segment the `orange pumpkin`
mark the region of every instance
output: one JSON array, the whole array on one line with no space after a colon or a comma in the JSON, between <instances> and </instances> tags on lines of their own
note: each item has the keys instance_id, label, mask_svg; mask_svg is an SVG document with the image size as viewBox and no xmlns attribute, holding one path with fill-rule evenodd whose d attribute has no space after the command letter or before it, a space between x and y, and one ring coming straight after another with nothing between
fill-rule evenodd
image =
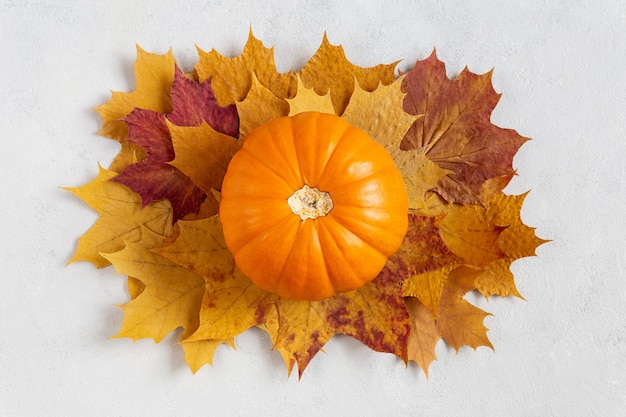
<instances>
[{"instance_id":1,"label":"orange pumpkin","mask_svg":"<svg viewBox=\"0 0 626 417\"><path fill-rule=\"evenodd\" d=\"M386 150L363 131L349 124L338 116L314 112L304 112L294 116L277 118L257 128L248 135L242 147L232 158L223 182L220 215L226 243L241 271L261 288L287 298L299 300L321 300L339 292L351 291L374 279L384 266L388 257L398 249L407 230L408 216L408 199L403 179Z\"/></svg>"}]
</instances>

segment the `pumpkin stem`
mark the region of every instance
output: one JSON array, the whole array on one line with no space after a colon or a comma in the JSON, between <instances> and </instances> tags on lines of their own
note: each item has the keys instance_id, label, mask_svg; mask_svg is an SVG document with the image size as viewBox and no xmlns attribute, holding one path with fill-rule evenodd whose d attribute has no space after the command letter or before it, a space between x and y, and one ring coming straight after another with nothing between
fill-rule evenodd
<instances>
[{"instance_id":1,"label":"pumpkin stem","mask_svg":"<svg viewBox=\"0 0 626 417\"><path fill-rule=\"evenodd\" d=\"M294 194L288 199L288 203L293 213L299 216L302 221L309 219L315 219L318 217L325 216L330 212L333 207L333 202L329 193L321 191L319 189L310 187L305 184L302 188L294 192Z\"/></svg>"}]
</instances>

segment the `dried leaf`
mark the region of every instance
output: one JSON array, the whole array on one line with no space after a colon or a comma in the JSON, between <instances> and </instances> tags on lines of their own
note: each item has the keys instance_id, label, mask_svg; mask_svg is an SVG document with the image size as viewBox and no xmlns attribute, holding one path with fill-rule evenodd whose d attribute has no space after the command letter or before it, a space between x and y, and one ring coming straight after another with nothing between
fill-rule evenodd
<instances>
[{"instance_id":1,"label":"dried leaf","mask_svg":"<svg viewBox=\"0 0 626 417\"><path fill-rule=\"evenodd\" d=\"M192 127L179 126L168 124L170 134L176 157L170 164L181 172L206 194L212 198L211 190L220 191L223 179L230 161L232 157L241 146L241 142L232 137L216 131L205 122L198 126Z\"/></svg>"},{"instance_id":2,"label":"dried leaf","mask_svg":"<svg viewBox=\"0 0 626 417\"><path fill-rule=\"evenodd\" d=\"M144 290L137 297L121 307L124 312L124 318L120 331L115 337L128 337L134 340L142 338L151 338L158 342L169 333L179 327L183 327L184 331L181 339L185 338L197 328L199 308L205 289L205 282L201 277L138 244L129 243L124 249L118 252L102 255L114 265L117 273L132 276L142 281L145 286Z\"/></svg>"},{"instance_id":3,"label":"dried leaf","mask_svg":"<svg viewBox=\"0 0 626 417\"><path fill-rule=\"evenodd\" d=\"M439 311L441 299L450 272L459 266L456 264L450 264L436 270L428 271L424 273L414 275L410 277L403 282L402 288L404 296L417 298L431 313L434 319L436 319Z\"/></svg>"},{"instance_id":4,"label":"dried leaf","mask_svg":"<svg viewBox=\"0 0 626 417\"><path fill-rule=\"evenodd\" d=\"M289 117L302 112L313 111L324 113L335 114L329 92L325 95L320 95L315 92L313 88L306 88L303 83L299 75L297 79L298 85L296 96L286 101L289 103Z\"/></svg>"},{"instance_id":5,"label":"dried leaf","mask_svg":"<svg viewBox=\"0 0 626 417\"><path fill-rule=\"evenodd\" d=\"M409 336L407 349L408 353L408 359L417 363L422 369L427 377L429 366L436 358L436 344L441 338L432 314L417 298L407 297L405 303L411 319L411 332Z\"/></svg>"},{"instance_id":6,"label":"dried leaf","mask_svg":"<svg viewBox=\"0 0 626 417\"><path fill-rule=\"evenodd\" d=\"M402 244L398 251L389 258L385 266L402 280L414 275L436 270L447 265L459 264L463 261L447 247L441 237L437 225L436 227L437 219L433 217L428 217L409 214L408 229Z\"/></svg>"},{"instance_id":7,"label":"dried leaf","mask_svg":"<svg viewBox=\"0 0 626 417\"><path fill-rule=\"evenodd\" d=\"M460 266L450 272L442 294L436 324L443 339L457 351L463 345L467 345L475 349L480 346L493 347L486 334L488 329L483 324L484 318L491 315L472 305L467 301L463 299L464 295L475 288L475 279L482 272L465 266Z\"/></svg>"},{"instance_id":8,"label":"dried leaf","mask_svg":"<svg viewBox=\"0 0 626 417\"><path fill-rule=\"evenodd\" d=\"M128 134L127 127L121 120L135 108L140 108L168 114L171 110L170 91L174 77L175 61L171 50L162 55L147 53L137 45L137 59L134 66L136 88L132 93L112 92L112 97L107 103L95 108L103 120L103 126L98 133L102 135L122 142Z\"/></svg>"},{"instance_id":9,"label":"dried leaf","mask_svg":"<svg viewBox=\"0 0 626 417\"><path fill-rule=\"evenodd\" d=\"M404 101L404 110L411 114L424 116L416 121L403 139L402 148L406 150L413 149L419 150L444 169L455 173L441 179L437 190L446 200L463 204L480 204L482 185L486 179L512 174L512 160L519 147L528 139L520 136L515 131L500 128L490 123L490 114L500 98L491 85L491 73L480 75L473 74L466 69L454 80L447 79L444 65L433 53L430 57L422 61L418 61L413 69L404 76L402 87L407 94Z\"/></svg>"},{"instance_id":10,"label":"dried leaf","mask_svg":"<svg viewBox=\"0 0 626 417\"><path fill-rule=\"evenodd\" d=\"M196 331L188 340L226 339L236 336L251 327L265 323L265 316L274 309L267 300L277 298L257 287L236 268L233 258L225 244L218 215L210 218L187 222L179 221L180 233L177 239L170 245L157 249L156 252L192 271L204 277L208 289L201 303L200 323Z\"/></svg>"},{"instance_id":11,"label":"dried leaf","mask_svg":"<svg viewBox=\"0 0 626 417\"><path fill-rule=\"evenodd\" d=\"M181 344L184 350L185 356L185 360L194 374L204 365L212 365L213 357L216 350L221 344L226 344L234 348L234 339L231 339L225 340L210 340L188 341L182 341Z\"/></svg>"},{"instance_id":12,"label":"dried leaf","mask_svg":"<svg viewBox=\"0 0 626 417\"><path fill-rule=\"evenodd\" d=\"M144 206L156 201L166 199L172 204L174 222L187 214L197 212L207 195L186 176L167 162L174 160L174 152L169 131L163 114L143 109L136 109L123 119L129 129L128 141L145 149L148 157L134 164L130 165L118 176L113 180L127 186L140 195Z\"/></svg>"},{"instance_id":13,"label":"dried leaf","mask_svg":"<svg viewBox=\"0 0 626 417\"><path fill-rule=\"evenodd\" d=\"M99 254L119 251L125 246L125 242L140 242L144 247L149 248L159 246L163 240L172 233L172 210L168 201L157 201L142 208L141 198L125 186L111 181L117 174L101 167L98 177L91 182L81 187L66 189L80 198L100 215L97 221L79 240L77 250L69 262L82 261L89 261L99 268L109 265L108 261Z\"/></svg>"},{"instance_id":14,"label":"dried leaf","mask_svg":"<svg viewBox=\"0 0 626 417\"><path fill-rule=\"evenodd\" d=\"M472 265L483 267L491 262L507 257L499 245L499 238L505 227L495 225L490 222L484 207L474 205L460 206L451 206L447 214L437 223L442 238L446 245L453 253L462 258Z\"/></svg>"},{"instance_id":15,"label":"dried leaf","mask_svg":"<svg viewBox=\"0 0 626 417\"><path fill-rule=\"evenodd\" d=\"M301 376L311 360L334 334L343 334L350 335L375 351L392 353L406 361L407 357L406 347L410 329L410 320L402 297L398 279L384 269L376 279L357 290L348 293L338 294L322 301L296 301L280 299L277 304L279 323L279 331L275 346L292 353L298 364L298 369Z\"/></svg>"},{"instance_id":16,"label":"dried leaf","mask_svg":"<svg viewBox=\"0 0 626 417\"><path fill-rule=\"evenodd\" d=\"M244 139L255 128L264 124L277 117L286 116L289 111L289 106L285 100L276 96L259 82L255 74L253 74L250 89L244 100L240 101L236 103L237 109L240 116L240 139Z\"/></svg>"},{"instance_id":17,"label":"dried leaf","mask_svg":"<svg viewBox=\"0 0 626 417\"><path fill-rule=\"evenodd\" d=\"M216 51L204 52L198 48L199 61L195 68L201 82L210 79L216 97L221 106L225 106L241 101L245 98L251 87L253 73L257 77L261 84L267 88L276 96L282 98L292 97L295 93L296 89L295 75L291 72L281 74L277 72L274 60L273 48L268 49L263 46L262 42L255 38L250 29L249 37L241 55L234 58L226 58Z\"/></svg>"},{"instance_id":18,"label":"dried leaf","mask_svg":"<svg viewBox=\"0 0 626 417\"><path fill-rule=\"evenodd\" d=\"M396 80L395 69L397 62L385 65L381 64L371 68L365 68L354 65L346 57L342 46L331 45L325 33L322 43L317 51L299 72L302 81L307 88L313 88L316 93L322 96L330 92L335 114L342 115L352 95L356 81L363 90L372 91L378 88L379 84L387 85L392 83Z\"/></svg>"},{"instance_id":19,"label":"dried leaf","mask_svg":"<svg viewBox=\"0 0 626 417\"><path fill-rule=\"evenodd\" d=\"M498 242L504 253L513 260L536 255L535 249L542 244L549 241L537 237L535 234L535 229L525 225L520 218L520 214L523 202L527 194L512 196L501 193L483 195L487 209L486 215L493 224L506 228L500 235Z\"/></svg>"},{"instance_id":20,"label":"dried leaf","mask_svg":"<svg viewBox=\"0 0 626 417\"><path fill-rule=\"evenodd\" d=\"M372 92L366 92L357 85L353 93L342 117L351 124L364 130L376 141L386 148L392 157L397 168L401 173L405 181L409 198L409 206L412 212L420 214L430 214L425 198L427 191L436 188L439 180L449 173L432 162L423 154L415 150L400 150L400 144L409 127L413 124L418 117L410 115L403 110L402 105L405 93L401 91L402 80L400 79L387 86L382 85Z\"/></svg>"},{"instance_id":21,"label":"dried leaf","mask_svg":"<svg viewBox=\"0 0 626 417\"><path fill-rule=\"evenodd\" d=\"M514 296L519 298L523 298L516 287L513 274L510 270L512 259L500 259L489 264L484 269L476 278L475 283L476 289L486 298L492 295L505 296Z\"/></svg>"},{"instance_id":22,"label":"dried leaf","mask_svg":"<svg viewBox=\"0 0 626 417\"><path fill-rule=\"evenodd\" d=\"M172 112L167 117L170 122L179 126L198 126L206 122L211 128L220 133L234 137L238 137L239 126L237 112L235 105L230 105L223 107L219 106L212 89L210 82L200 82L187 78L177 66L171 92Z\"/></svg>"}]
</instances>

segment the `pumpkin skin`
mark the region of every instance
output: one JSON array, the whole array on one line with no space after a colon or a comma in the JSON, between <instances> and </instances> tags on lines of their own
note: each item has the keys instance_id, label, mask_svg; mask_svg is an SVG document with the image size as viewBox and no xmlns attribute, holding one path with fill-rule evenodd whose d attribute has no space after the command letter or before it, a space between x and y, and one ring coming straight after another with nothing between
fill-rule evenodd
<instances>
[{"instance_id":1,"label":"pumpkin skin","mask_svg":"<svg viewBox=\"0 0 626 417\"><path fill-rule=\"evenodd\" d=\"M375 278L385 265L386 261L401 245L408 226L408 199L403 179L386 150L362 131L335 115L313 112L304 112L291 117L279 117L253 130L230 162L222 186L220 213L225 241L239 268L250 280L265 290L293 300L321 300L339 292L347 292L358 288ZM334 207L325 215L304 220L292 210L287 200L306 185L329 194Z\"/></svg>"}]
</instances>

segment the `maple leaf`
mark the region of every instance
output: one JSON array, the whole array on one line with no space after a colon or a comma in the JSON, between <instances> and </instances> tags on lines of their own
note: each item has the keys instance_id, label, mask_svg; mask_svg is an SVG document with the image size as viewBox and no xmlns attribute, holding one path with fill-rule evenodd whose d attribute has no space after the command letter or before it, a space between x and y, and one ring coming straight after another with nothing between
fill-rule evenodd
<instances>
[{"instance_id":1,"label":"maple leaf","mask_svg":"<svg viewBox=\"0 0 626 417\"><path fill-rule=\"evenodd\" d=\"M172 111L167 115L167 119L172 123L179 126L199 126L204 122L217 132L234 137L238 137L239 125L237 111L235 105L219 106L211 86L211 82L200 82L187 78L177 66L171 91Z\"/></svg>"},{"instance_id":2,"label":"maple leaf","mask_svg":"<svg viewBox=\"0 0 626 417\"><path fill-rule=\"evenodd\" d=\"M137 58L134 65L134 70L136 89L130 93L112 92L112 97L108 102L95 108L102 120L103 124L99 134L121 142L121 149L110 165L109 169L119 173L127 166L139 159L143 159L143 151L138 147L125 141L128 134L128 129L126 125L121 119L126 116L135 108L142 108L164 113L171 112L170 92L174 76L175 60L171 50L162 55L149 53L137 46Z\"/></svg>"},{"instance_id":3,"label":"maple leaf","mask_svg":"<svg viewBox=\"0 0 626 417\"><path fill-rule=\"evenodd\" d=\"M267 303L261 303L265 299L275 297L257 287L236 268L232 254L227 250L218 216L192 221L179 221L180 233L174 242L154 251L203 277L207 284L207 290L201 303L202 307L199 314L200 324L189 340L227 339L241 333L251 327L264 324L266 317Z\"/></svg>"},{"instance_id":4,"label":"maple leaf","mask_svg":"<svg viewBox=\"0 0 626 417\"><path fill-rule=\"evenodd\" d=\"M454 265L413 277L403 283L406 305L411 315L412 323L412 332L417 332L409 342L409 349L410 359L418 363L423 370L427 373L428 366L435 356L434 348L438 339L442 338L457 351L463 345L467 345L475 349L480 346L493 347L486 334L488 329L483 324L484 318L491 315L474 306L464 299L464 295L476 288L476 279L484 271L462 265L458 266Z\"/></svg>"},{"instance_id":5,"label":"maple leaf","mask_svg":"<svg viewBox=\"0 0 626 417\"><path fill-rule=\"evenodd\" d=\"M410 297L406 297L405 302L411 321L411 330L407 344L407 355L408 359L417 363L423 370L427 377L429 366L436 358L436 352L435 350L437 342L441 339L435 320L430 310L423 305L418 298Z\"/></svg>"},{"instance_id":6,"label":"maple leaf","mask_svg":"<svg viewBox=\"0 0 626 417\"><path fill-rule=\"evenodd\" d=\"M285 100L289 103L289 116L292 116L302 112L313 111L324 113L335 114L331 97L329 92L324 95L317 94L313 88L306 88L303 83L301 78L298 74L297 81L297 93L293 98Z\"/></svg>"},{"instance_id":7,"label":"maple leaf","mask_svg":"<svg viewBox=\"0 0 626 417\"><path fill-rule=\"evenodd\" d=\"M204 192L199 188L186 176L167 162L174 160L174 152L169 131L163 114L143 109L136 109L123 119L129 129L128 141L144 148L147 154L146 158L125 168L113 181L127 186L140 195L144 206L156 201L166 199L172 204L174 222L189 212L197 212L206 196Z\"/></svg>"},{"instance_id":8,"label":"maple leaf","mask_svg":"<svg viewBox=\"0 0 626 417\"><path fill-rule=\"evenodd\" d=\"M455 174L441 178L437 190L446 200L463 204L480 204L482 185L486 179L512 174L512 160L519 147L528 139L519 135L513 130L503 129L491 124L490 117L492 111L499 99L491 84L491 73L476 75L465 68L454 81L447 78L444 65L433 52L429 58L417 62L414 68L405 75L402 86L407 95L404 100L404 110L410 114L423 116L412 125L401 145L404 150L415 149L421 151L442 168Z\"/></svg>"},{"instance_id":9,"label":"maple leaf","mask_svg":"<svg viewBox=\"0 0 626 417\"><path fill-rule=\"evenodd\" d=\"M235 349L234 339L232 338L227 340L209 340L187 341L184 340L180 342L185 354L185 359L191 370L195 374L203 365L212 365L213 357L216 350L221 344L226 344Z\"/></svg>"},{"instance_id":10,"label":"maple leaf","mask_svg":"<svg viewBox=\"0 0 626 417\"><path fill-rule=\"evenodd\" d=\"M144 149L147 154L146 158L125 168L115 181L125 184L140 195L144 205L166 198L172 203L175 221L190 213L197 213L207 194L186 175L170 163L176 156L165 114L149 110L136 108L123 119L129 130L127 141ZM198 83L185 77L183 73L176 67L171 91L173 112L167 115L167 120L182 125L200 125L207 122L216 131L225 136L229 134L236 136L238 125L235 105L224 108L218 106L211 90L210 83ZM229 158L224 161L218 161L216 167L228 165ZM184 144L178 141L178 149L185 149ZM210 171L211 165L205 168Z\"/></svg>"},{"instance_id":11,"label":"maple leaf","mask_svg":"<svg viewBox=\"0 0 626 417\"><path fill-rule=\"evenodd\" d=\"M474 306L463 298L465 294L475 289L475 279L482 272L465 266L460 266L450 271L442 293L436 320L436 325L443 339L457 351L463 345L467 345L475 349L480 346L493 347L486 334L488 329L483 324L484 318L491 315Z\"/></svg>"},{"instance_id":12,"label":"maple leaf","mask_svg":"<svg viewBox=\"0 0 626 417\"><path fill-rule=\"evenodd\" d=\"M397 62L390 64L381 64L371 68L365 68L354 65L347 58L341 45L337 46L331 45L325 33L322 43L316 52L298 73L307 88L313 88L317 94L322 96L329 93L333 104L335 114L341 115L348 104L355 87L355 79L360 87L367 91L373 91L378 88L380 84L387 85L392 83L396 80L395 69Z\"/></svg>"},{"instance_id":13,"label":"maple leaf","mask_svg":"<svg viewBox=\"0 0 626 417\"><path fill-rule=\"evenodd\" d=\"M145 287L137 297L121 307L124 312L124 319L120 330L116 337L128 337L135 340L148 337L158 342L169 333L179 327L183 327L184 331L181 338L185 338L197 328L200 303L205 291L205 282L201 277L188 270L145 248L141 245L129 243L122 251L102 255L114 265L117 273L131 276L141 281Z\"/></svg>"},{"instance_id":14,"label":"maple leaf","mask_svg":"<svg viewBox=\"0 0 626 417\"><path fill-rule=\"evenodd\" d=\"M232 137L216 131L205 122L198 126L190 127L168 124L174 151L176 156L170 164L184 174L199 188L205 193L213 198L212 190L221 191L221 185L229 163L233 156L241 146L241 142Z\"/></svg>"},{"instance_id":15,"label":"maple leaf","mask_svg":"<svg viewBox=\"0 0 626 417\"><path fill-rule=\"evenodd\" d=\"M335 334L346 334L358 340L375 351L391 353L406 361L407 357L406 347L410 329L409 315L405 307L397 277L384 269L376 279L356 290L347 293L337 294L330 298L318 301L297 301L280 298L277 303L278 316L280 325L276 342L276 346L292 353L298 364L298 369L301 376L312 359Z\"/></svg>"},{"instance_id":16,"label":"maple leaf","mask_svg":"<svg viewBox=\"0 0 626 417\"><path fill-rule=\"evenodd\" d=\"M449 249L444 242L441 237L439 229L436 225L438 221L438 218L409 214L408 229L403 242L399 249L388 259L386 267L403 280L414 275L436 270L445 266L458 264L463 261Z\"/></svg>"},{"instance_id":17,"label":"maple leaf","mask_svg":"<svg viewBox=\"0 0 626 417\"><path fill-rule=\"evenodd\" d=\"M199 60L195 69L201 81L210 80L219 104L223 106L232 104L243 100L251 89L253 75L257 77L261 84L270 90L275 96L283 98L292 96L295 92L296 86L295 75L291 72L281 74L277 72L274 59L273 48L268 49L263 46L262 42L255 38L251 30L250 30L247 42L240 56L233 58L226 58L214 49L207 53L198 48Z\"/></svg>"},{"instance_id":18,"label":"maple leaf","mask_svg":"<svg viewBox=\"0 0 626 417\"><path fill-rule=\"evenodd\" d=\"M266 123L275 118L288 115L289 106L285 100L276 96L267 88L261 84L255 74L253 74L250 88L244 100L236 102L238 114L240 115L240 139L244 139L253 129Z\"/></svg>"},{"instance_id":19,"label":"maple leaf","mask_svg":"<svg viewBox=\"0 0 626 417\"><path fill-rule=\"evenodd\" d=\"M442 238L446 245L453 253L462 258L472 265L479 266L485 266L491 262L506 257L499 244L500 235L507 227L492 224L484 206L470 205L462 206L456 205L450 207L449 211L437 223Z\"/></svg>"},{"instance_id":20,"label":"maple leaf","mask_svg":"<svg viewBox=\"0 0 626 417\"><path fill-rule=\"evenodd\" d=\"M403 110L402 105L405 94L401 89L402 78L387 86L380 85L374 92L367 92L357 85L342 116L348 122L364 130L376 141L386 148L393 159L396 167L404 178L409 200L409 207L412 212L420 214L431 214L425 199L427 191L437 187L438 181L449 173L442 169L417 150L401 150L400 144L410 126L420 117L412 116Z\"/></svg>"},{"instance_id":21,"label":"maple leaf","mask_svg":"<svg viewBox=\"0 0 626 417\"><path fill-rule=\"evenodd\" d=\"M168 114L171 110L170 92L174 76L175 59L171 50L162 55L148 53L137 45L137 57L134 67L136 89L131 93L112 92L112 97L108 102L95 108L103 120L103 125L98 133L102 135L122 142L128 134L127 126L120 120L127 115L135 108L142 108Z\"/></svg>"},{"instance_id":22,"label":"maple leaf","mask_svg":"<svg viewBox=\"0 0 626 417\"><path fill-rule=\"evenodd\" d=\"M172 211L170 203L166 201L158 201L142 207L141 198L123 185L111 181L118 174L100 167L99 174L94 180L83 186L75 188L64 188L80 198L100 215L95 224L79 239L77 250L69 262L82 261L89 261L99 268L109 265L108 261L99 254L103 253L116 252L124 247L126 242L140 242L144 247L149 248L159 246L163 240L172 233Z\"/></svg>"}]
</instances>

